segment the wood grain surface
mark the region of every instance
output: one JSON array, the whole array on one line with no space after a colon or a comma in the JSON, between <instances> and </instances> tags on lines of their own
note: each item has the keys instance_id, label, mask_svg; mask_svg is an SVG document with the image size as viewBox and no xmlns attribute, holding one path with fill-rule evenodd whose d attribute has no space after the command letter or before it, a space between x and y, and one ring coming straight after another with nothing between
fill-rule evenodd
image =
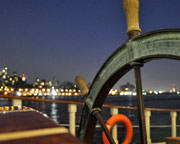
<instances>
[{"instance_id":1,"label":"wood grain surface","mask_svg":"<svg viewBox=\"0 0 180 144\"><path fill-rule=\"evenodd\" d=\"M26 112L14 112L4 113L0 113L0 134L8 133L13 132L17 132L29 130L36 130L46 128L51 128L62 127L58 124L57 124L50 119L44 116L38 112L34 111L28 111ZM4 141L0 141L0 144L80 144L82 143L79 139L68 133L65 133L61 134L56 134L50 135L40 136L29 138L25 138L21 139Z\"/></svg>"}]
</instances>

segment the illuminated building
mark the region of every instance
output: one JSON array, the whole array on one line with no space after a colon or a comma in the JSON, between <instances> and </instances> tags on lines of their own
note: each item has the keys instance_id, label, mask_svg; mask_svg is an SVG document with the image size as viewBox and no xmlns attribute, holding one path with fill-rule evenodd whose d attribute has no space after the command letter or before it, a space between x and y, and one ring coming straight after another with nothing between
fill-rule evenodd
<instances>
[{"instance_id":1,"label":"illuminated building","mask_svg":"<svg viewBox=\"0 0 180 144\"><path fill-rule=\"evenodd\" d=\"M136 91L135 86L127 82L127 83L121 86L120 87L120 95L128 95L135 96L136 95Z\"/></svg>"},{"instance_id":2,"label":"illuminated building","mask_svg":"<svg viewBox=\"0 0 180 144\"><path fill-rule=\"evenodd\" d=\"M21 78L23 82L24 81L25 82L27 78L27 75L23 74L21 74Z\"/></svg>"}]
</instances>

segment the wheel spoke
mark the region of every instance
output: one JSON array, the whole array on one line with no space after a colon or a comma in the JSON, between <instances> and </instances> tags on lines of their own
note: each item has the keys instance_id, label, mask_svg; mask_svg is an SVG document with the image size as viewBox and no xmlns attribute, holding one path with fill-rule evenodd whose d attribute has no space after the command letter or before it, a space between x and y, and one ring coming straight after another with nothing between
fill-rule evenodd
<instances>
[{"instance_id":1,"label":"wheel spoke","mask_svg":"<svg viewBox=\"0 0 180 144\"><path fill-rule=\"evenodd\" d=\"M137 100L138 107L139 117L140 132L141 136L141 143L143 144L147 144L147 140L146 131L145 122L144 107L144 98L142 94L142 88L141 73L141 68L140 70L141 65L137 64L139 65L135 65L134 69L136 84Z\"/></svg>"},{"instance_id":2,"label":"wheel spoke","mask_svg":"<svg viewBox=\"0 0 180 144\"><path fill-rule=\"evenodd\" d=\"M108 139L110 143L111 144L115 144L115 142L111 135L104 122L100 113L100 109L94 109L92 112L92 113L96 118L99 122L102 128L105 133L105 134Z\"/></svg>"}]
</instances>

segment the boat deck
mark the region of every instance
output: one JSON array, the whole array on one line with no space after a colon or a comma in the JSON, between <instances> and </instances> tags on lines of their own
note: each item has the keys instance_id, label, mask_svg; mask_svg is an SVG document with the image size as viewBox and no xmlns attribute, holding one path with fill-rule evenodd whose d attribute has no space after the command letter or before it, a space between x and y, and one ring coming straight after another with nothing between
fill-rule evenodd
<instances>
[{"instance_id":1,"label":"boat deck","mask_svg":"<svg viewBox=\"0 0 180 144\"><path fill-rule=\"evenodd\" d=\"M18 143L25 144L33 144L31 143L40 144L69 144L81 144L82 142L77 138L70 134L66 128L62 127L54 122L45 115L41 113L34 110L29 110L25 109L27 110L11 111L0 113L0 128L1 126L0 133L0 144L20 144Z\"/></svg>"}]
</instances>

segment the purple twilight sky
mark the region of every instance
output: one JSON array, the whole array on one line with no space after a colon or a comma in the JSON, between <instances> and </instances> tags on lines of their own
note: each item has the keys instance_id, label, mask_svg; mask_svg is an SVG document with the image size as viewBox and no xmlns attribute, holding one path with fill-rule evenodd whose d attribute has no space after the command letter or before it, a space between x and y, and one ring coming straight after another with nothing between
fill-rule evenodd
<instances>
[{"instance_id":1,"label":"purple twilight sky","mask_svg":"<svg viewBox=\"0 0 180 144\"><path fill-rule=\"evenodd\" d=\"M30 81L34 80L37 77L49 79L55 78L60 81L73 81L76 75L80 75L86 78L87 82L92 81L95 75L101 66L111 53L124 43L127 39L126 30L126 23L122 5L122 0L37 0L2 0L0 7L0 45L1 49L0 54L0 66L8 66L11 71L15 71L27 74ZM180 28L180 21L179 17L180 13L180 0L170 0L140 0L140 25L143 33L159 29L170 28ZM142 71L143 86L144 90L150 88L155 89L170 89L175 83L177 88L180 88L180 65L179 61L161 60L146 64ZM127 82L134 83L133 72L131 72L121 79L118 84L123 84Z\"/></svg>"}]
</instances>

